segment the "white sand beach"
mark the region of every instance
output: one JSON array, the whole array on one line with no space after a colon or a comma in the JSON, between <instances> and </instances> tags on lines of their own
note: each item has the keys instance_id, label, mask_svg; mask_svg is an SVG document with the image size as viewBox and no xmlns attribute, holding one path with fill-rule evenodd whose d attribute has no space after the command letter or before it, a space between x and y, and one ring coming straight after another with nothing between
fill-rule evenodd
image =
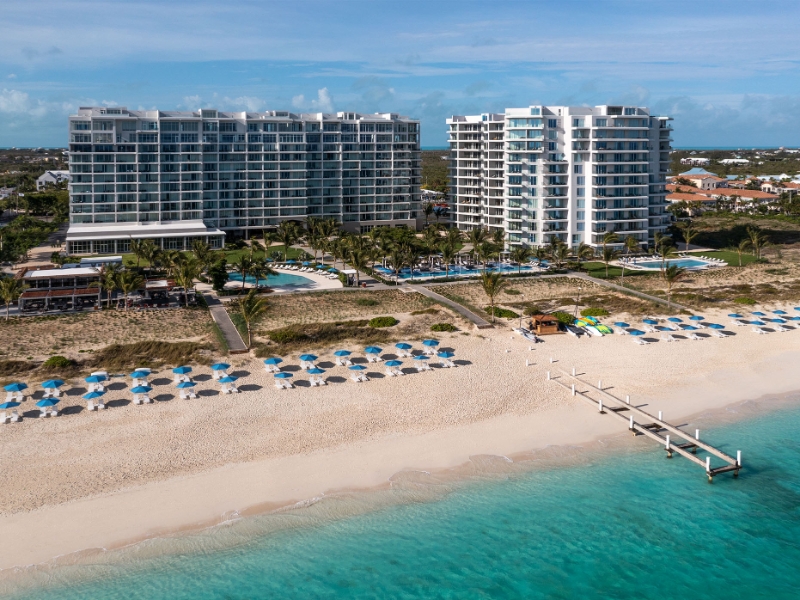
<instances>
[{"instance_id":1,"label":"white sand beach","mask_svg":"<svg viewBox=\"0 0 800 600\"><path fill-rule=\"evenodd\" d=\"M459 466L476 454L512 455L551 445L583 444L622 432L618 421L604 418L545 378L546 372L576 367L590 380L603 382L678 424L698 413L748 399L800 389L800 331L755 335L750 327L730 328L731 337L636 346L629 335L577 340L567 335L549 336L530 350L530 343L505 328L440 335L441 347L453 348L459 367L416 373L405 359L406 377L385 378L382 364L368 366L368 383L353 383L346 368L333 366L333 348L315 353L330 382L328 386L277 390L259 359L234 359L240 394L220 395L208 369L195 369L197 399L179 400L168 369L152 377L154 404L140 406L122 402L131 398L126 379L115 379L105 399L111 407L98 413L85 411L47 419L27 418L21 423L0 426L3 448L0 489L0 569L36 564L86 549L111 549L150 537L219 523L230 516L288 505L344 489L364 489L387 485L393 475L405 469L444 469ZM59 406L84 406L78 387ZM708 319L728 325L730 318L709 312ZM306 381L308 376L294 369L294 383ZM282 366L290 368L300 361L288 356ZM27 414L34 406L29 399L23 407Z\"/></svg>"}]
</instances>

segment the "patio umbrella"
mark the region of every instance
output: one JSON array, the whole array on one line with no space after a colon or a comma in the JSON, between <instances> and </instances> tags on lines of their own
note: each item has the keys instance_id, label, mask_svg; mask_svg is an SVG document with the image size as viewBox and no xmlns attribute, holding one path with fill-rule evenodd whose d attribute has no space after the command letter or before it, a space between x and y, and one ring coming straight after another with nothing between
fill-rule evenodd
<instances>
[{"instance_id":1,"label":"patio umbrella","mask_svg":"<svg viewBox=\"0 0 800 600\"><path fill-rule=\"evenodd\" d=\"M777 318L772 318L768 319L764 319L766 320L775 323L786 323L786 321L785 319Z\"/></svg>"},{"instance_id":2,"label":"patio umbrella","mask_svg":"<svg viewBox=\"0 0 800 600\"><path fill-rule=\"evenodd\" d=\"M799 311L800 311L800 307L794 307L794 310Z\"/></svg>"},{"instance_id":3,"label":"patio umbrella","mask_svg":"<svg viewBox=\"0 0 800 600\"><path fill-rule=\"evenodd\" d=\"M287 372L280 372L274 374L274 378L284 379L293 377L292 376L292 374Z\"/></svg>"},{"instance_id":4,"label":"patio umbrella","mask_svg":"<svg viewBox=\"0 0 800 600\"><path fill-rule=\"evenodd\" d=\"M671 317L667 319L669 322L678 323L682 322L682 319L681 319L677 317Z\"/></svg>"},{"instance_id":5,"label":"patio umbrella","mask_svg":"<svg viewBox=\"0 0 800 600\"><path fill-rule=\"evenodd\" d=\"M708 323L708 328L719 330L721 330L725 328L724 326L719 324L713 323L709 324Z\"/></svg>"},{"instance_id":6,"label":"patio umbrella","mask_svg":"<svg viewBox=\"0 0 800 600\"><path fill-rule=\"evenodd\" d=\"M365 353L372 354L376 354L381 353L382 349L376 346L369 346L365 348Z\"/></svg>"},{"instance_id":7,"label":"patio umbrella","mask_svg":"<svg viewBox=\"0 0 800 600\"><path fill-rule=\"evenodd\" d=\"M631 335L638 336L644 335L645 332L642 331L637 329L632 329L627 332Z\"/></svg>"},{"instance_id":8,"label":"patio umbrella","mask_svg":"<svg viewBox=\"0 0 800 600\"><path fill-rule=\"evenodd\" d=\"M796 321L800 321L800 317L790 317L789 320Z\"/></svg>"},{"instance_id":9,"label":"patio umbrella","mask_svg":"<svg viewBox=\"0 0 800 600\"><path fill-rule=\"evenodd\" d=\"M296 264L297 261L292 259L286 261L286 264Z\"/></svg>"},{"instance_id":10,"label":"patio umbrella","mask_svg":"<svg viewBox=\"0 0 800 600\"><path fill-rule=\"evenodd\" d=\"M47 398L49 399L44 399L37 402L36 406L43 408L47 408L55 406L59 401L59 399L53 398Z\"/></svg>"},{"instance_id":11,"label":"patio umbrella","mask_svg":"<svg viewBox=\"0 0 800 600\"><path fill-rule=\"evenodd\" d=\"M697 329L698 328L690 325L686 325L681 329L684 331L696 331Z\"/></svg>"},{"instance_id":12,"label":"patio umbrella","mask_svg":"<svg viewBox=\"0 0 800 600\"><path fill-rule=\"evenodd\" d=\"M235 382L238 378L234 376L226 376L219 379L218 382L223 384Z\"/></svg>"},{"instance_id":13,"label":"patio umbrella","mask_svg":"<svg viewBox=\"0 0 800 600\"><path fill-rule=\"evenodd\" d=\"M104 381L108 378L102 375L93 375L85 378L85 382L90 383L99 383Z\"/></svg>"},{"instance_id":14,"label":"patio umbrella","mask_svg":"<svg viewBox=\"0 0 800 600\"><path fill-rule=\"evenodd\" d=\"M177 385L178 390L179 389L184 389L193 387L197 384L196 383L192 381L187 381L189 382L182 382Z\"/></svg>"},{"instance_id":15,"label":"patio umbrella","mask_svg":"<svg viewBox=\"0 0 800 600\"><path fill-rule=\"evenodd\" d=\"M658 321L654 319L644 319L643 321L645 324L654 325L658 324Z\"/></svg>"},{"instance_id":16,"label":"patio umbrella","mask_svg":"<svg viewBox=\"0 0 800 600\"><path fill-rule=\"evenodd\" d=\"M268 365L276 365L284 361L280 358L276 357L272 357L270 358L266 359L265 358L264 363Z\"/></svg>"},{"instance_id":17,"label":"patio umbrella","mask_svg":"<svg viewBox=\"0 0 800 600\"><path fill-rule=\"evenodd\" d=\"M15 382L4 386L4 390L10 392L20 392L28 388L27 384L20 382Z\"/></svg>"},{"instance_id":18,"label":"patio umbrella","mask_svg":"<svg viewBox=\"0 0 800 600\"><path fill-rule=\"evenodd\" d=\"M348 367L351 370L357 371L366 370L366 367L362 365L358 364Z\"/></svg>"},{"instance_id":19,"label":"patio umbrella","mask_svg":"<svg viewBox=\"0 0 800 600\"><path fill-rule=\"evenodd\" d=\"M774 310L773 313L779 315L786 315L787 313L785 311L781 310Z\"/></svg>"},{"instance_id":20,"label":"patio umbrella","mask_svg":"<svg viewBox=\"0 0 800 600\"><path fill-rule=\"evenodd\" d=\"M329 269L328 269L330 273L338 273L338 270L332 267Z\"/></svg>"},{"instance_id":21,"label":"patio umbrella","mask_svg":"<svg viewBox=\"0 0 800 600\"><path fill-rule=\"evenodd\" d=\"M192 371L192 368L188 366L180 366L173 369L172 372L178 374L182 374L180 375L186 374Z\"/></svg>"},{"instance_id":22,"label":"patio umbrella","mask_svg":"<svg viewBox=\"0 0 800 600\"><path fill-rule=\"evenodd\" d=\"M418 355L414 357L414 360L428 360L429 357L425 355Z\"/></svg>"},{"instance_id":23,"label":"patio umbrella","mask_svg":"<svg viewBox=\"0 0 800 600\"><path fill-rule=\"evenodd\" d=\"M52 379L46 381L42 383L42 387L46 389L54 389L60 387L65 383L61 380L56 379Z\"/></svg>"},{"instance_id":24,"label":"patio umbrella","mask_svg":"<svg viewBox=\"0 0 800 600\"><path fill-rule=\"evenodd\" d=\"M311 264L311 263L307 261L303 261L305 262L302 262L302 266L310 266Z\"/></svg>"},{"instance_id":25,"label":"patio umbrella","mask_svg":"<svg viewBox=\"0 0 800 600\"><path fill-rule=\"evenodd\" d=\"M742 318L742 315L737 313L730 313L732 314L728 314L728 317L735 318L733 319L738 319Z\"/></svg>"},{"instance_id":26,"label":"patio umbrella","mask_svg":"<svg viewBox=\"0 0 800 600\"><path fill-rule=\"evenodd\" d=\"M152 391L152 387L148 386L144 386L140 385L133 388L130 391L135 394L143 394L148 393Z\"/></svg>"},{"instance_id":27,"label":"patio umbrella","mask_svg":"<svg viewBox=\"0 0 800 600\"><path fill-rule=\"evenodd\" d=\"M434 347L439 345L439 343L437 340L427 339L423 341L423 345L429 347Z\"/></svg>"},{"instance_id":28,"label":"patio umbrella","mask_svg":"<svg viewBox=\"0 0 800 600\"><path fill-rule=\"evenodd\" d=\"M766 316L766 314L762 312L758 311L755 311L751 313L752 315L760 317Z\"/></svg>"},{"instance_id":29,"label":"patio umbrella","mask_svg":"<svg viewBox=\"0 0 800 600\"><path fill-rule=\"evenodd\" d=\"M136 371L130 375L131 378L136 379L145 379L151 373L149 373L142 371Z\"/></svg>"},{"instance_id":30,"label":"patio umbrella","mask_svg":"<svg viewBox=\"0 0 800 600\"><path fill-rule=\"evenodd\" d=\"M310 362L316 360L317 360L318 356L311 354L302 354L304 355L300 355L299 359L302 361Z\"/></svg>"},{"instance_id":31,"label":"patio umbrella","mask_svg":"<svg viewBox=\"0 0 800 600\"><path fill-rule=\"evenodd\" d=\"M750 324L758 326L762 326L766 324L762 321L758 320L753 320L755 321L750 321Z\"/></svg>"},{"instance_id":32,"label":"patio umbrella","mask_svg":"<svg viewBox=\"0 0 800 600\"><path fill-rule=\"evenodd\" d=\"M320 375L325 373L325 370L318 368L314 368L310 369L306 372L309 374L316 375Z\"/></svg>"},{"instance_id":33,"label":"patio umbrella","mask_svg":"<svg viewBox=\"0 0 800 600\"><path fill-rule=\"evenodd\" d=\"M212 371L223 371L231 367L230 366L230 365L226 363L216 363L211 366Z\"/></svg>"},{"instance_id":34,"label":"patio umbrella","mask_svg":"<svg viewBox=\"0 0 800 600\"><path fill-rule=\"evenodd\" d=\"M454 353L447 351L444 351L437 353L437 356L441 358L450 358L454 356Z\"/></svg>"},{"instance_id":35,"label":"patio umbrella","mask_svg":"<svg viewBox=\"0 0 800 600\"><path fill-rule=\"evenodd\" d=\"M388 367L398 367L402 365L402 361L396 360L390 360L384 364Z\"/></svg>"},{"instance_id":36,"label":"patio umbrella","mask_svg":"<svg viewBox=\"0 0 800 600\"><path fill-rule=\"evenodd\" d=\"M338 357L349 356L351 353L351 351L345 350L341 349L343 350L338 350L333 354Z\"/></svg>"},{"instance_id":37,"label":"patio umbrella","mask_svg":"<svg viewBox=\"0 0 800 600\"><path fill-rule=\"evenodd\" d=\"M0 405L0 409L4 410L14 408L20 406L20 402L8 401L10 402L5 402L1 404Z\"/></svg>"},{"instance_id":38,"label":"patio umbrella","mask_svg":"<svg viewBox=\"0 0 800 600\"><path fill-rule=\"evenodd\" d=\"M702 316L696 315L694 315L690 317L689 316L689 320L696 321L703 321L706 319Z\"/></svg>"},{"instance_id":39,"label":"patio umbrella","mask_svg":"<svg viewBox=\"0 0 800 600\"><path fill-rule=\"evenodd\" d=\"M401 350L408 350L412 348L411 344L401 342L396 344L395 343L395 347Z\"/></svg>"},{"instance_id":40,"label":"patio umbrella","mask_svg":"<svg viewBox=\"0 0 800 600\"><path fill-rule=\"evenodd\" d=\"M623 322L619 321L621 322L615 322L614 324L616 327L627 328L631 326L627 323Z\"/></svg>"},{"instance_id":41,"label":"patio umbrella","mask_svg":"<svg viewBox=\"0 0 800 600\"><path fill-rule=\"evenodd\" d=\"M106 392L94 391L83 395L83 398L87 400L92 400L100 397L104 395L105 393Z\"/></svg>"}]
</instances>

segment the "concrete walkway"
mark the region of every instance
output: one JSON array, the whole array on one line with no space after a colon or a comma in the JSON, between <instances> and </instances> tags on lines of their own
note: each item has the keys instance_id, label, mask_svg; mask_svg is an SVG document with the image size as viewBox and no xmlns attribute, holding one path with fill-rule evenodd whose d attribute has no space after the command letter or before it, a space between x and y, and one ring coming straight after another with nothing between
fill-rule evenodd
<instances>
[{"instance_id":1,"label":"concrete walkway","mask_svg":"<svg viewBox=\"0 0 800 600\"><path fill-rule=\"evenodd\" d=\"M427 288L421 285L415 285L412 289L438 302L448 306L467 319L475 324L476 328L481 329L493 328L492 324L472 312L462 305L439 294L434 292Z\"/></svg>"},{"instance_id":2,"label":"concrete walkway","mask_svg":"<svg viewBox=\"0 0 800 600\"><path fill-rule=\"evenodd\" d=\"M214 294L204 292L203 296L209 308L213 320L219 327L228 345L230 353L235 354L247 353L249 350L231 319L227 311L218 297Z\"/></svg>"},{"instance_id":3,"label":"concrete walkway","mask_svg":"<svg viewBox=\"0 0 800 600\"><path fill-rule=\"evenodd\" d=\"M681 310L692 312L692 309L674 302L668 303L666 299L651 295L600 279L592 277L586 274L578 273L569 273L565 275L571 278L582 279L614 290L619 292L637 297L654 303L672 307ZM566 276L564 275L554 275L551 277Z\"/></svg>"}]
</instances>

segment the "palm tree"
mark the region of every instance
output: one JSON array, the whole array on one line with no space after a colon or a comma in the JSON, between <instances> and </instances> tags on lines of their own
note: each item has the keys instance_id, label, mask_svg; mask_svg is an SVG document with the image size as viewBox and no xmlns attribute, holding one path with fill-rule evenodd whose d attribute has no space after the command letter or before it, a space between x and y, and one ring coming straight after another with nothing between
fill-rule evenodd
<instances>
[{"instance_id":1,"label":"palm tree","mask_svg":"<svg viewBox=\"0 0 800 600\"><path fill-rule=\"evenodd\" d=\"M456 227L449 227L445 232L445 240L448 242L453 244L453 246L457 246L463 239L463 235L461 231Z\"/></svg>"},{"instance_id":2,"label":"palm tree","mask_svg":"<svg viewBox=\"0 0 800 600\"><path fill-rule=\"evenodd\" d=\"M469 231L467 235L467 241L472 245L472 249L470 254L475 254L479 245L480 245L487 241L488 237L488 231L479 225L479 226Z\"/></svg>"},{"instance_id":3,"label":"palm tree","mask_svg":"<svg viewBox=\"0 0 800 600\"><path fill-rule=\"evenodd\" d=\"M128 298L129 294L142 286L145 282L145 278L137 273L130 271L123 271L119 276L118 284L120 289L123 291L125 302L125 310L128 311Z\"/></svg>"},{"instance_id":4,"label":"palm tree","mask_svg":"<svg viewBox=\"0 0 800 600\"><path fill-rule=\"evenodd\" d=\"M279 273L273 269L268 261L264 258L258 259L252 261L249 271L255 279L255 285L258 289L259 280L271 275L276 275Z\"/></svg>"},{"instance_id":5,"label":"palm tree","mask_svg":"<svg viewBox=\"0 0 800 600\"><path fill-rule=\"evenodd\" d=\"M750 247L754 250L752 251L757 260L761 258L761 251L768 241L766 235L757 227L749 226L747 229L747 233L749 237Z\"/></svg>"},{"instance_id":6,"label":"palm tree","mask_svg":"<svg viewBox=\"0 0 800 600\"><path fill-rule=\"evenodd\" d=\"M252 262L253 258L253 254L255 250L259 251L264 250L264 246L259 243L256 236L251 236L250 239L249 253L249 257Z\"/></svg>"},{"instance_id":7,"label":"palm tree","mask_svg":"<svg viewBox=\"0 0 800 600\"><path fill-rule=\"evenodd\" d=\"M656 248L657 254L661 257L662 267L661 265L662 271L666 266L667 260L676 256L676 250L675 246L671 245L668 241L662 240L662 243Z\"/></svg>"},{"instance_id":8,"label":"palm tree","mask_svg":"<svg viewBox=\"0 0 800 600\"><path fill-rule=\"evenodd\" d=\"M5 303L6 307L6 320L9 320L9 314L10 306L13 302L17 301L27 287L21 280L10 277L0 278L0 295Z\"/></svg>"},{"instance_id":9,"label":"palm tree","mask_svg":"<svg viewBox=\"0 0 800 600\"><path fill-rule=\"evenodd\" d=\"M672 265L661 270L662 276L667 286L667 290L668 308L671 308L671 294L673 285L682 278L683 278L687 271L685 268L679 267L676 265Z\"/></svg>"},{"instance_id":10,"label":"palm tree","mask_svg":"<svg viewBox=\"0 0 800 600\"><path fill-rule=\"evenodd\" d=\"M97 282L93 282L89 287L97 287L102 289L107 292L107 307L110 308L112 295L114 291L120 287L119 284L120 268L118 264L110 263L103 268L103 275L101 280Z\"/></svg>"},{"instance_id":11,"label":"palm tree","mask_svg":"<svg viewBox=\"0 0 800 600\"><path fill-rule=\"evenodd\" d=\"M395 270L396 283L399 283L399 274L402 269L409 261L409 254L406 248L401 245L394 245L389 256L394 272Z\"/></svg>"},{"instance_id":12,"label":"palm tree","mask_svg":"<svg viewBox=\"0 0 800 600\"><path fill-rule=\"evenodd\" d=\"M238 263L236 263L235 268L241 275L242 280L242 284L241 288L243 292L245 287L245 282L247 274L251 271L252 265L252 261L248 257L243 255L240 258Z\"/></svg>"},{"instance_id":13,"label":"palm tree","mask_svg":"<svg viewBox=\"0 0 800 600\"><path fill-rule=\"evenodd\" d=\"M455 258L456 254L456 249L454 244L447 240L445 240L439 247L442 257L442 262L444 263L446 275L445 276L447 279L449 276L449 266Z\"/></svg>"},{"instance_id":14,"label":"palm tree","mask_svg":"<svg viewBox=\"0 0 800 600\"><path fill-rule=\"evenodd\" d=\"M168 275L174 278L174 274L176 273L178 267L184 260L183 254L177 250L173 249L174 250L165 250L160 255L160 261L167 269Z\"/></svg>"},{"instance_id":15,"label":"palm tree","mask_svg":"<svg viewBox=\"0 0 800 600\"><path fill-rule=\"evenodd\" d=\"M350 249L348 261L352 268L356 270L357 287L360 286L360 271L366 268L369 260L370 254L367 250L356 248Z\"/></svg>"},{"instance_id":16,"label":"palm tree","mask_svg":"<svg viewBox=\"0 0 800 600\"><path fill-rule=\"evenodd\" d=\"M292 221L283 221L278 225L277 232L277 239L281 242L284 247L284 261L288 260L288 250L290 246L299 240L300 236L299 228L296 222Z\"/></svg>"},{"instance_id":17,"label":"palm tree","mask_svg":"<svg viewBox=\"0 0 800 600\"><path fill-rule=\"evenodd\" d=\"M206 243L201 240L195 239L192 244L192 251L203 271L207 270L217 259L217 253Z\"/></svg>"},{"instance_id":18,"label":"palm tree","mask_svg":"<svg viewBox=\"0 0 800 600\"><path fill-rule=\"evenodd\" d=\"M477 259L482 263L484 273L486 270L486 264L490 258L494 255L495 251L494 245L490 242L483 242L473 249L475 253Z\"/></svg>"},{"instance_id":19,"label":"palm tree","mask_svg":"<svg viewBox=\"0 0 800 600\"><path fill-rule=\"evenodd\" d=\"M242 318L245 322L248 338L248 347L252 345L252 327L261 319L268 309L268 305L266 299L258 297L256 289L251 289L246 296L242 298L239 304L239 310Z\"/></svg>"},{"instance_id":20,"label":"palm tree","mask_svg":"<svg viewBox=\"0 0 800 600\"><path fill-rule=\"evenodd\" d=\"M640 250L639 242L636 238L629 234L624 240L624 244L626 255L629 257L632 252L636 252ZM621 278L622 276L622 282L624 282L625 267L623 264Z\"/></svg>"},{"instance_id":21,"label":"palm tree","mask_svg":"<svg viewBox=\"0 0 800 600\"><path fill-rule=\"evenodd\" d=\"M146 239L141 244L141 250L142 258L149 263L149 268L151 271L158 258L161 250L152 239Z\"/></svg>"},{"instance_id":22,"label":"palm tree","mask_svg":"<svg viewBox=\"0 0 800 600\"><path fill-rule=\"evenodd\" d=\"M578 270L581 271L581 262L584 260L588 260L594 257L595 252L593 247L588 244L584 242L581 242L576 249L575 254L577 260L578 266Z\"/></svg>"},{"instance_id":23,"label":"palm tree","mask_svg":"<svg viewBox=\"0 0 800 600\"><path fill-rule=\"evenodd\" d=\"M557 269L561 269L563 265L567 260L570 252L569 248L566 244L559 240L559 242L554 245L549 252L549 256L553 261Z\"/></svg>"},{"instance_id":24,"label":"palm tree","mask_svg":"<svg viewBox=\"0 0 800 600\"><path fill-rule=\"evenodd\" d=\"M548 257L548 251L546 247L542 246L537 246L533 251L533 256L539 261L540 267L542 262Z\"/></svg>"},{"instance_id":25,"label":"palm tree","mask_svg":"<svg viewBox=\"0 0 800 600\"><path fill-rule=\"evenodd\" d=\"M433 203L427 202L422 205L422 211L425 218L425 227L428 228L429 217L434 213L434 207Z\"/></svg>"},{"instance_id":26,"label":"palm tree","mask_svg":"<svg viewBox=\"0 0 800 600\"><path fill-rule=\"evenodd\" d=\"M601 252L601 256L605 255L605 250L608 245L618 243L619 241L619 237L617 233L613 231L610 231L605 233L602 239L601 244L602 251Z\"/></svg>"},{"instance_id":27,"label":"palm tree","mask_svg":"<svg viewBox=\"0 0 800 600\"><path fill-rule=\"evenodd\" d=\"M614 260L619 256L619 251L612 246L607 246L602 248L602 258L605 265L605 275L607 279L609 275L609 263Z\"/></svg>"},{"instance_id":28,"label":"palm tree","mask_svg":"<svg viewBox=\"0 0 800 600\"><path fill-rule=\"evenodd\" d=\"M750 248L751 244L750 239L742 239L737 246L732 249L737 252L738 256L739 267L742 267L742 254Z\"/></svg>"},{"instance_id":29,"label":"palm tree","mask_svg":"<svg viewBox=\"0 0 800 600\"><path fill-rule=\"evenodd\" d=\"M694 228L690 222L681 222L678 226L681 231L683 237L685 242L685 250L688 251L691 240L695 238L700 232L695 228Z\"/></svg>"},{"instance_id":30,"label":"palm tree","mask_svg":"<svg viewBox=\"0 0 800 600\"><path fill-rule=\"evenodd\" d=\"M507 280L503 278L501 273L497 272L484 272L481 276L481 283L484 291L490 299L492 318L493 323L495 320L495 296L507 285Z\"/></svg>"},{"instance_id":31,"label":"palm tree","mask_svg":"<svg viewBox=\"0 0 800 600\"><path fill-rule=\"evenodd\" d=\"M192 259L182 261L178 266L175 275L175 279L178 284L179 285L184 288L184 292L185 306L188 306L188 290L190 287L194 287L194 281L200 274L202 267L200 263L197 259L192 258Z\"/></svg>"},{"instance_id":32,"label":"palm tree","mask_svg":"<svg viewBox=\"0 0 800 600\"><path fill-rule=\"evenodd\" d=\"M145 257L145 240L132 239L130 243L130 252L135 256L137 261L136 265L138 270L140 264L140 260Z\"/></svg>"},{"instance_id":33,"label":"palm tree","mask_svg":"<svg viewBox=\"0 0 800 600\"><path fill-rule=\"evenodd\" d=\"M518 274L521 274L521 270L522 264L530 258L531 254L531 249L526 246L516 246L510 251L510 256L511 260L518 263Z\"/></svg>"},{"instance_id":34,"label":"palm tree","mask_svg":"<svg viewBox=\"0 0 800 600\"><path fill-rule=\"evenodd\" d=\"M424 230L422 239L423 243L423 248L430 264L431 260L431 256L435 253L441 240L439 229L438 225L430 225Z\"/></svg>"}]
</instances>

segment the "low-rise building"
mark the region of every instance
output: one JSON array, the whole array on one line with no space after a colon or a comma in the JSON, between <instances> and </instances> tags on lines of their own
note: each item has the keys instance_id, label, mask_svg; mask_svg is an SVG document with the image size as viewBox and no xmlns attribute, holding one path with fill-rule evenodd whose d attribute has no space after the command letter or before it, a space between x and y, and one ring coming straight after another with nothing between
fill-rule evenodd
<instances>
[{"instance_id":1,"label":"low-rise building","mask_svg":"<svg viewBox=\"0 0 800 600\"><path fill-rule=\"evenodd\" d=\"M21 279L28 288L21 295L19 301L19 312L28 312L38 310L46 311L55 308L69 309L78 307L99 305L102 289L99 284L101 279L101 270L97 268L74 268L70 269L51 269L29 270L22 273Z\"/></svg>"},{"instance_id":2,"label":"low-rise building","mask_svg":"<svg viewBox=\"0 0 800 600\"><path fill-rule=\"evenodd\" d=\"M50 186L54 186L60 183L70 181L70 175L69 171L55 170L47 171L36 180L37 190L40 191Z\"/></svg>"}]
</instances>

